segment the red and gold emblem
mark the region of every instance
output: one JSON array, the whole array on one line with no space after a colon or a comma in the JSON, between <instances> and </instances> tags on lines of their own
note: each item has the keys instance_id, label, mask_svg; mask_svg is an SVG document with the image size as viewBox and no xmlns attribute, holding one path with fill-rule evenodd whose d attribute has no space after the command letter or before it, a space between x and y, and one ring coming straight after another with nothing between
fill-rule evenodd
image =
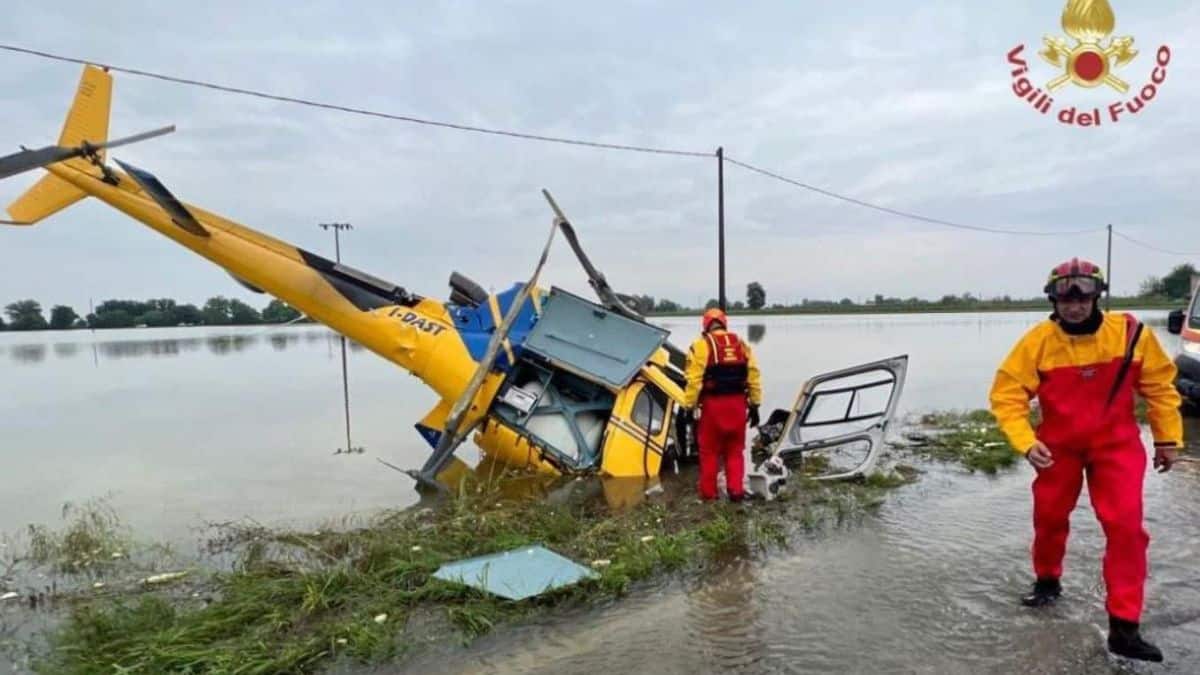
<instances>
[{"instance_id":1,"label":"red and gold emblem","mask_svg":"<svg viewBox=\"0 0 1200 675\"><path fill-rule=\"evenodd\" d=\"M1105 84L1122 93L1128 92L1129 87L1127 83L1112 73L1113 69L1127 64L1137 56L1138 52L1132 48L1133 38L1126 36L1109 38L1115 27L1115 16L1107 0L1068 0L1061 19L1062 29L1075 41L1074 46L1061 36L1046 36L1043 40L1045 47L1039 54L1049 63L1065 71L1047 84L1047 89L1053 92L1071 82L1081 87L1092 88Z\"/></svg>"}]
</instances>

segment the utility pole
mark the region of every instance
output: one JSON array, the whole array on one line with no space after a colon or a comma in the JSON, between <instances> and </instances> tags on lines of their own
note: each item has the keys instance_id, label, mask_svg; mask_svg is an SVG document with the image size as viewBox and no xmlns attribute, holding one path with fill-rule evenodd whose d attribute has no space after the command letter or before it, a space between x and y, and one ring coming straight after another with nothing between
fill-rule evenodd
<instances>
[{"instance_id":1,"label":"utility pole","mask_svg":"<svg viewBox=\"0 0 1200 675\"><path fill-rule=\"evenodd\" d=\"M340 251L339 232L342 230L349 230L353 229L352 225L348 223L343 223L336 222L332 223L321 223L317 225L326 230L333 229L335 236L335 260L340 263Z\"/></svg>"},{"instance_id":2,"label":"utility pole","mask_svg":"<svg viewBox=\"0 0 1200 675\"><path fill-rule=\"evenodd\" d=\"M340 449L334 454L363 452L364 448L356 448L352 446L350 427L350 412L348 390L348 381L346 347L346 339L344 335L339 335L340 339L342 372L347 441L345 450ZM332 222L334 223L319 223L318 226L325 230L333 230L335 237L335 260L340 264L340 245L339 234L341 230L350 230L354 228L348 223Z\"/></svg>"},{"instance_id":3,"label":"utility pole","mask_svg":"<svg viewBox=\"0 0 1200 675\"><path fill-rule=\"evenodd\" d=\"M723 157L723 147L718 147L716 153L718 168L718 240L719 262L718 270L719 284L718 304L721 310L726 312L725 265L724 216Z\"/></svg>"},{"instance_id":4,"label":"utility pole","mask_svg":"<svg viewBox=\"0 0 1200 675\"><path fill-rule=\"evenodd\" d=\"M1107 287L1105 301L1105 311L1110 311L1112 278L1112 239L1113 229L1111 224L1107 224L1107 255L1106 268L1105 272L1107 276Z\"/></svg>"}]
</instances>

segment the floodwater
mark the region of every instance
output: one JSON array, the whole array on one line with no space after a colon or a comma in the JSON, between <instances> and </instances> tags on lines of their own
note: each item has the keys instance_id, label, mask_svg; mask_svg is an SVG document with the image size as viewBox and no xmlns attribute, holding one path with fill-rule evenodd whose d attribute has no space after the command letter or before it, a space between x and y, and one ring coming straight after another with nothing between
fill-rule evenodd
<instances>
[{"instance_id":1,"label":"floodwater","mask_svg":"<svg viewBox=\"0 0 1200 675\"><path fill-rule=\"evenodd\" d=\"M380 464L376 457L405 468L419 466L429 449L411 427L436 401L418 380L354 345L348 356L352 443L362 453L337 453L346 446L339 340L322 327L157 329L0 334L0 532L14 532L29 523L58 524L63 504L104 496L140 537L193 547L204 524L250 517L262 523L309 526L417 501L411 479ZM895 494L878 513L758 562L739 561L699 581L670 580L603 608L564 614L494 633L471 648L417 658L412 671L562 673L647 669L657 672L1005 672L1066 673L1122 672L1103 651L1102 537L1084 493L1073 518L1063 601L1049 611L1029 612L1015 603L1029 582L1030 469L1026 465L997 477L971 476L952 467L933 470ZM1014 341L1044 313L871 316L796 316L733 320L733 329L752 339L763 370L766 408L788 405L807 376L901 353L911 358L900 413L984 407L992 371ZM1165 666L1134 666L1135 672L1200 672L1200 540L1194 535L1200 514L1200 470L1186 463L1170 474L1146 477L1146 510L1152 550L1144 629L1168 654ZM660 321L684 348L696 332L694 318ZM1172 354L1178 340L1164 331L1165 312L1142 312ZM1189 443L1200 448L1200 426L1188 419ZM477 452L468 443L459 451L472 460Z\"/></svg>"}]
</instances>

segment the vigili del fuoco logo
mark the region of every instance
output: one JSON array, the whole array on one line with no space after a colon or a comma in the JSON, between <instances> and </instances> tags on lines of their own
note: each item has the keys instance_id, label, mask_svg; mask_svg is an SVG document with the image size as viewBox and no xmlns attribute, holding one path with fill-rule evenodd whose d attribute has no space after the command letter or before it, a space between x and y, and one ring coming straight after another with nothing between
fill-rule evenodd
<instances>
[{"instance_id":1,"label":"vigili del fuoco logo","mask_svg":"<svg viewBox=\"0 0 1200 675\"><path fill-rule=\"evenodd\" d=\"M1171 52L1167 45L1160 46L1155 53L1153 68L1141 88L1132 90L1126 79L1137 66L1126 68L1138 58L1140 52L1133 48L1134 37L1113 35L1116 19L1108 0L1068 0L1062 14L1061 25L1067 36L1049 35L1043 38L1043 49L1037 54L1056 69L1052 79L1040 81L1034 76L1025 57L1025 44L1019 44L1007 53L1007 60L1011 67L1012 89L1015 95L1029 104L1031 109L1043 115L1052 114L1062 124L1084 127L1114 124L1139 114L1153 101L1166 79ZM1116 100L1103 108L1064 104L1056 108L1054 96L1069 85L1086 89L1105 88L1117 93Z\"/></svg>"}]
</instances>

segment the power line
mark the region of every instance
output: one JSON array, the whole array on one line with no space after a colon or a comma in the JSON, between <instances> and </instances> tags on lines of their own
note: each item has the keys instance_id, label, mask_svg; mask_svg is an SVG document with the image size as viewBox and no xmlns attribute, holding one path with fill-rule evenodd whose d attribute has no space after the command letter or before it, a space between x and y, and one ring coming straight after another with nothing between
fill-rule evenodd
<instances>
[{"instance_id":1,"label":"power line","mask_svg":"<svg viewBox=\"0 0 1200 675\"><path fill-rule=\"evenodd\" d=\"M1134 244L1159 253L1170 255L1185 257L1200 257L1200 252L1184 252L1168 250L1136 239L1114 229L1113 233L1118 236Z\"/></svg>"},{"instance_id":2,"label":"power line","mask_svg":"<svg viewBox=\"0 0 1200 675\"><path fill-rule=\"evenodd\" d=\"M206 88L219 91L317 108L416 124L530 140L604 149L667 155L706 158L715 157L714 153L601 142L571 138L550 136L473 126L394 114L247 89L108 64L1 43L0 50L24 54L57 61L86 65L94 65L113 71L175 83ZM1045 231L1011 230L972 225L930 217L877 204L805 183L724 155L723 160L747 170L834 199L904 218L957 229L1000 234L1039 236L1080 235L1103 231L1105 227L1051 232ZM1134 244L1163 254L1190 257L1200 257L1200 253L1188 253L1167 250L1130 237L1114 229L1114 234Z\"/></svg>"},{"instance_id":3,"label":"power line","mask_svg":"<svg viewBox=\"0 0 1200 675\"><path fill-rule=\"evenodd\" d=\"M230 86L97 62L6 44L0 44L0 50L25 54L58 61L87 65L95 65L109 70L171 82L271 100L330 110L430 126L531 140L605 149L667 155L710 158L715 155L711 152L703 152L609 143L534 134L438 121L292 97Z\"/></svg>"},{"instance_id":4,"label":"power line","mask_svg":"<svg viewBox=\"0 0 1200 675\"><path fill-rule=\"evenodd\" d=\"M992 233L1021 235L1044 236L1075 235L1093 233L1105 230L1105 227L1063 231L1031 231L1009 230L964 224L925 216L880 205L845 195L805 183L732 158L725 154L725 160L750 171L835 199L890 214L906 218L953 228Z\"/></svg>"}]
</instances>

